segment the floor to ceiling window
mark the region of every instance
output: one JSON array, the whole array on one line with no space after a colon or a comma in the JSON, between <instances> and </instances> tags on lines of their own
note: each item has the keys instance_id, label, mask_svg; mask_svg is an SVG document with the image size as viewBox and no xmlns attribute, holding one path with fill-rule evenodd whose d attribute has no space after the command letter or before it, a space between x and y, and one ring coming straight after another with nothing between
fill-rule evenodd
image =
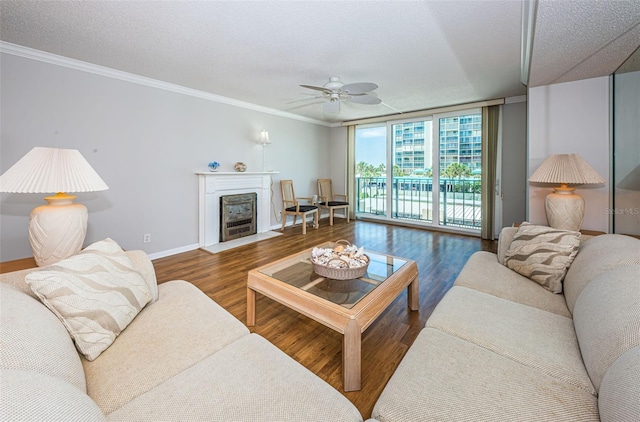
<instances>
[{"instance_id":1,"label":"floor to ceiling window","mask_svg":"<svg viewBox=\"0 0 640 422\"><path fill-rule=\"evenodd\" d=\"M386 125L368 125L356 127L356 194L358 202L356 213L366 214L378 216L386 216L387 204L387 197L386 193L387 181L387 131Z\"/></svg>"},{"instance_id":2,"label":"floor to ceiling window","mask_svg":"<svg viewBox=\"0 0 640 422\"><path fill-rule=\"evenodd\" d=\"M482 116L480 111L469 113L469 111L450 115L438 116L439 156L439 164L438 168L440 192L439 203L439 225L458 227L480 230L481 225L482 131Z\"/></svg>"},{"instance_id":3,"label":"floor to ceiling window","mask_svg":"<svg viewBox=\"0 0 640 422\"><path fill-rule=\"evenodd\" d=\"M404 219L431 222L433 218L433 191L432 176L433 166L432 127L431 120L421 120L391 123L391 144L393 164L391 175L391 217L395 219Z\"/></svg>"},{"instance_id":4,"label":"floor to ceiling window","mask_svg":"<svg viewBox=\"0 0 640 422\"><path fill-rule=\"evenodd\" d=\"M355 131L356 163L357 214L368 217L410 221L427 225L453 227L461 229L479 230L481 223L481 204L480 200L481 172L482 117L480 110L468 110L463 112L452 113L405 121L392 121L379 124L357 126Z\"/></svg>"}]
</instances>

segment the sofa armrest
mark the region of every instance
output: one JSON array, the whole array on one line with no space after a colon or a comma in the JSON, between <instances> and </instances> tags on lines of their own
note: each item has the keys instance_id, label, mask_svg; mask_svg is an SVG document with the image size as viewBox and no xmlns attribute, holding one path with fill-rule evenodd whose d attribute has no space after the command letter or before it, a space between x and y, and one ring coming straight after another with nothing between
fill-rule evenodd
<instances>
[{"instance_id":1,"label":"sofa armrest","mask_svg":"<svg viewBox=\"0 0 640 422\"><path fill-rule=\"evenodd\" d=\"M157 281L153 265L147 254L143 251L139 250L132 250L130 251L126 251L127 256L131 259L134 267L143 277L148 286L152 296L150 303L156 302L158 298L158 290Z\"/></svg>"},{"instance_id":2,"label":"sofa armrest","mask_svg":"<svg viewBox=\"0 0 640 422\"><path fill-rule=\"evenodd\" d=\"M37 296L32 292L29 286L25 281L26 275L41 268L39 267L33 267L35 268L30 268L7 273L0 274L0 283L2 283L14 286L33 297L39 300Z\"/></svg>"},{"instance_id":3,"label":"sofa armrest","mask_svg":"<svg viewBox=\"0 0 640 422\"><path fill-rule=\"evenodd\" d=\"M497 259L500 264L505 265L505 260L506 254L513 239L518 230L518 227L506 227L501 230L498 241L497 254Z\"/></svg>"}]
</instances>

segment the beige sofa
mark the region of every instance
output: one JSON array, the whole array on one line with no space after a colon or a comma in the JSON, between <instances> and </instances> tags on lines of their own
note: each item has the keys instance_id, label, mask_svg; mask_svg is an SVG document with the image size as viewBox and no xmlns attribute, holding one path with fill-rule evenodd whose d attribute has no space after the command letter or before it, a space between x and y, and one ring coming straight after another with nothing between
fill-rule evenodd
<instances>
[{"instance_id":1,"label":"beige sofa","mask_svg":"<svg viewBox=\"0 0 640 422\"><path fill-rule=\"evenodd\" d=\"M0 275L0 421L96 421L100 420L145 421L362 421L360 413L344 396L261 337L250 333L244 325L191 284L184 281L171 281L157 286L152 264L143 252L130 250L127 254L150 287L154 296L109 348L91 362L79 354L61 321L33 295L23 279L29 270Z\"/></svg>"},{"instance_id":2,"label":"beige sofa","mask_svg":"<svg viewBox=\"0 0 640 422\"><path fill-rule=\"evenodd\" d=\"M392 377L374 407L372 418L382 422L407 421L611 421L640 421L640 240L621 235L602 235L583 241L564 279L564 294L555 294L501 264L516 229L509 228L502 231L497 254L477 251L467 262L453 286L438 305Z\"/></svg>"}]
</instances>

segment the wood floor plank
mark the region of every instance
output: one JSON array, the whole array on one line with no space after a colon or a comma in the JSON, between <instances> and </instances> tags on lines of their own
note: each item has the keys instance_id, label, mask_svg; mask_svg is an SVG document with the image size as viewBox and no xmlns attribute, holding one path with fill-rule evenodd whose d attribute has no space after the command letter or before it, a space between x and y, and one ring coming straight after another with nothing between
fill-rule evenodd
<instances>
[{"instance_id":1,"label":"wood floor plank","mask_svg":"<svg viewBox=\"0 0 640 422\"><path fill-rule=\"evenodd\" d=\"M365 419L369 417L379 395L404 355L417 336L436 305L450 287L469 256L480 249L495 252L496 243L473 237L371 222L355 221L347 224L344 219L336 219L333 227L326 220L321 220L320 229L308 229L306 235L302 236L300 227L286 228L283 235L215 254L199 250L191 251L153 261L159 283L177 279L190 281L242 322L246 324L246 283L249 270L327 241L344 239L373 251L378 251L415 260L418 266L420 283L419 312L411 312L407 305L406 291L397 297L394 301L364 333L362 339L362 390L354 392L344 392L342 385L342 335L302 315L259 294L256 299L256 324L251 330L267 339L294 359L336 388L355 404Z\"/></svg>"}]
</instances>

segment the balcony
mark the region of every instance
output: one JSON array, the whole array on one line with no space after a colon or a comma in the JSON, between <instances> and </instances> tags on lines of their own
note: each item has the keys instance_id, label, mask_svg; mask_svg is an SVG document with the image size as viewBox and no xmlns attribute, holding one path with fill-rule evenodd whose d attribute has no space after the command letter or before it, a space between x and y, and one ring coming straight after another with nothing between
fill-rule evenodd
<instances>
[{"instance_id":1,"label":"balcony","mask_svg":"<svg viewBox=\"0 0 640 422\"><path fill-rule=\"evenodd\" d=\"M481 226L481 184L480 179L441 179L439 185L439 224L444 226L479 230ZM391 218L395 219L433 223L433 182L431 178L421 177L393 177L392 182ZM358 203L356 209L356 213L382 216L387 216L387 188L386 177L357 177L356 182Z\"/></svg>"}]
</instances>

